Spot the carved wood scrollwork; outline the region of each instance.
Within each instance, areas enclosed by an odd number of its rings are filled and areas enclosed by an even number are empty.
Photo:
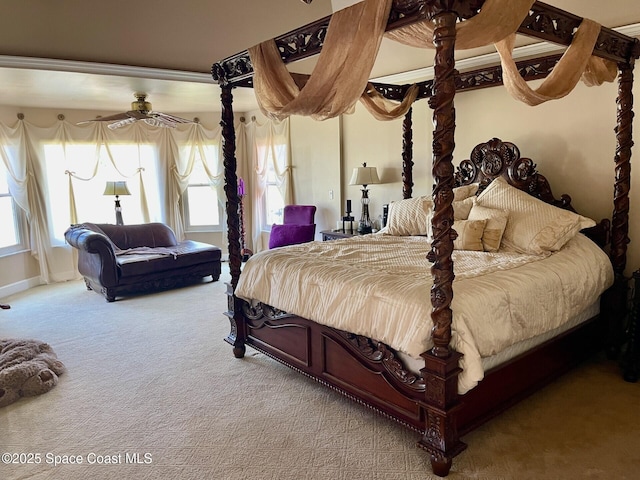
[[[409,89],[410,85],[399,85],[376,83],[372,83],[372,84],[376,91],[380,93],[384,97],[389,100],[401,101],[403,100],[407,90]]]
[[[260,303],[253,305],[243,301],[242,310],[244,315],[247,319],[252,320],[257,320],[263,317],[264,313],[262,308],[262,304]]]
[[[477,145],[473,150],[469,159],[462,161],[458,167],[455,176],[456,185],[467,185],[473,183],[480,183],[479,192],[483,191],[492,180],[500,176],[506,179],[508,183],[542,200],[555,206],[573,211],[571,204],[571,199],[569,195],[563,194],[560,199],[556,199],[546,178],[537,172],[535,163],[530,158],[521,158],[519,149],[512,142],[504,142],[496,137],[487,142]]]
[[[293,61],[302,59],[315,54],[321,49],[325,39],[331,17],[326,17],[317,21],[307,25],[303,29],[299,29],[279,37],[275,41],[277,46],[285,63],[289,63]]]
[[[253,305],[243,301],[242,308],[242,312],[247,319],[253,322],[262,320],[262,324],[271,321],[281,320],[281,319],[295,316],[284,311],[260,302]]]
[[[253,69],[248,52],[249,51],[244,51],[215,64],[212,65],[211,73],[214,80],[222,86],[233,82],[236,86],[238,81],[244,77],[249,76],[253,74]]]
[[[412,109],[411,107],[405,115],[403,122],[403,146],[402,155],[403,161],[402,168],[403,190],[403,198],[407,199],[412,197],[413,181],[413,168],[414,164],[413,159],[413,134]]]
[[[445,11],[451,11],[456,13],[458,21],[470,18],[476,15],[480,10],[485,0],[475,0],[471,1],[455,0],[434,1],[418,0],[394,0],[390,13],[387,30],[395,29],[418,20],[425,19],[434,14],[434,12],[439,13]]]
[[[421,377],[407,370],[402,363],[397,357],[395,352],[383,343],[374,341],[367,337],[356,335],[349,332],[339,331],[339,334],[358,350],[361,355],[371,361],[378,363],[382,363],[387,371],[396,379],[414,391],[421,392],[425,392],[425,383]]]
[[[580,25],[582,18],[573,14],[537,1],[531,8],[528,15],[523,21],[518,31],[524,34],[566,45],[570,45],[575,31]],[[633,59],[632,45],[629,38],[613,30],[603,27],[594,48],[594,54],[616,61]]]
[[[549,9],[547,4],[543,7],[534,3],[529,12],[521,24],[521,29],[527,30],[538,33],[540,37],[545,37],[558,40],[567,45],[571,43],[575,29],[578,27],[582,19],[577,16],[552,7]]]

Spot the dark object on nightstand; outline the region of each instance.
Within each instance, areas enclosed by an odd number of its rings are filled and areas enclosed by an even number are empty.
[[[640,270],[636,270],[632,275],[633,281],[633,297],[626,330],[626,336],[627,340],[626,347],[622,357],[623,379],[634,383],[638,381],[640,366],[640,324]]]

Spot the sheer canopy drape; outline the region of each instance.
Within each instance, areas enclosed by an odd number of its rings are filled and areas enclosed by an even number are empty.
[[[337,12],[332,16],[322,52],[319,56],[318,62],[304,87],[300,89],[280,58],[280,54],[273,39],[248,49],[254,69],[254,87],[259,104],[266,116],[281,120],[292,114],[310,116],[318,120],[336,117],[352,110],[359,97],[365,89],[384,33],[391,6],[393,0],[367,0]]]
[[[434,24],[428,19],[385,33],[386,21],[391,3],[389,0],[366,0],[332,14],[317,66],[301,90],[287,69],[273,40],[267,41],[248,49],[254,69],[254,86],[261,109],[268,117],[282,119],[290,115],[301,115],[323,120],[351,112],[359,99],[377,120],[390,120],[404,115],[415,98],[416,90],[410,88],[400,104],[386,100],[367,84],[382,37],[418,48],[434,48],[433,39]],[[494,44],[501,56],[506,88],[513,97],[530,105],[536,105],[548,100],[560,98],[569,93],[581,77],[588,86],[598,85],[605,81],[613,81],[615,66],[600,59],[590,60],[592,50],[600,29],[598,24],[586,18],[574,37],[574,42],[545,84],[536,91],[528,88],[520,76],[511,55],[515,33],[533,5],[534,0],[486,0],[480,12],[472,18],[458,23],[456,27],[456,49],[468,49]]]

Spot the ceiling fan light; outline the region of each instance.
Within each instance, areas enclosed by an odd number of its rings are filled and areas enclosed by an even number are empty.
[[[189,124],[198,123],[194,121],[159,112],[155,112],[151,110],[151,104],[146,101],[146,93],[136,93],[135,96],[137,100],[131,104],[133,110],[81,122],[77,124],[82,124],[92,122],[113,122],[108,124],[108,128],[115,129],[131,124],[139,120],[143,120],[149,125],[159,127],[165,127],[174,128],[180,123]]]
[[[145,100],[146,94],[135,93],[135,96],[137,100],[131,103],[131,111],[137,111],[142,113],[146,113],[152,110],[152,105]]]

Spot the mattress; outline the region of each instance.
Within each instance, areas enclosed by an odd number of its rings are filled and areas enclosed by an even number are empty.
[[[265,251],[254,255],[245,264],[235,294],[249,301],[264,303],[293,314],[339,329],[376,339],[415,359],[432,346],[430,289],[432,285],[431,264],[426,258],[430,245],[425,237],[373,234],[326,242],[314,242]],[[497,355],[515,345],[561,328],[593,305],[604,290],[613,283],[613,272],[606,254],[587,238],[579,233],[559,251],[552,254],[525,255],[513,252],[488,252],[454,251],[453,317],[451,346],[464,355],[460,360],[459,392],[463,393],[474,387],[484,376],[483,360]]]

